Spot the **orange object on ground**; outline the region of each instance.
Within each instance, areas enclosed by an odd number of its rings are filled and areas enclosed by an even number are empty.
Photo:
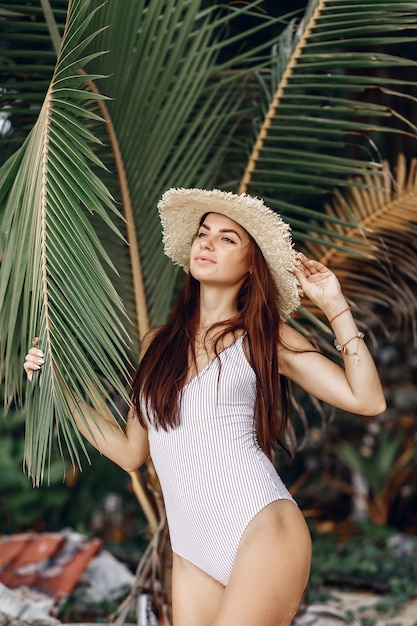
[[[53,597],[71,593],[77,584],[91,560],[101,548],[102,542],[98,539],[89,540],[76,533],[26,533],[0,537],[0,582],[10,588],[17,588],[23,586],[33,588]]]

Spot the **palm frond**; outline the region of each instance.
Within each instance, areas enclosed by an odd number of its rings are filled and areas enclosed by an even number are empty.
[[[10,397],[18,395],[22,385],[22,357],[29,345],[29,338],[38,335],[46,360],[39,382],[40,391],[28,394],[26,465],[36,484],[41,483],[55,428],[61,448],[66,444],[73,462],[78,461],[78,453],[73,441],[70,413],[64,391],[89,400],[93,406],[99,407],[99,398],[106,390],[95,368],[120,395],[127,399],[125,388],[129,375],[127,367],[128,321],[125,311],[104,267],[111,267],[111,261],[86,216],[86,209],[99,215],[116,238],[122,238],[108,215],[115,211],[113,200],[99,179],[92,174],[89,163],[100,164],[87,141],[95,140],[79,120],[97,120],[97,116],[83,105],[93,97],[83,86],[90,77],[77,75],[77,70],[85,66],[93,56],[83,54],[94,35],[87,31],[94,14],[83,0],[72,0],[69,5],[67,23],[54,74],[36,124],[20,150],[1,170],[1,189],[6,201],[2,228],[6,234],[0,276],[0,297],[1,373]]]
[[[414,72],[417,65],[412,55],[405,57],[388,52],[400,43],[405,48],[411,42],[415,42],[415,2],[400,2],[382,3],[376,0],[363,3],[356,0],[310,0],[301,24],[291,23],[280,39],[268,108],[260,126],[239,189],[261,195],[293,224],[295,239],[304,240],[306,231],[311,231],[312,220],[320,224],[323,198],[337,186],[364,186],[367,174],[372,175],[372,184],[377,188],[384,180],[381,153],[381,138],[388,133],[415,137],[416,126],[402,111],[402,103],[406,100],[416,103],[415,91],[416,79],[407,77],[406,72]],[[338,216],[346,221],[355,220],[348,210]]]
[[[415,252],[415,243],[417,236],[417,159],[412,159],[408,165],[403,154],[399,154],[392,172],[387,161],[383,163],[383,185],[379,171],[355,182],[365,183],[367,187],[352,187],[343,191],[336,190],[331,202],[325,204],[326,215],[336,217],[346,214],[347,206],[354,215],[358,225],[346,233],[353,241],[364,236],[372,253],[366,260],[339,250],[334,246],[343,230],[333,222],[326,225],[331,233],[327,242],[314,243],[314,237],[304,245],[309,253],[331,267],[339,277],[361,323],[369,330],[380,325],[381,314],[385,309],[393,313],[397,321],[397,327],[402,330],[405,324],[410,323],[414,337],[417,340],[417,328],[415,314],[417,307],[417,258]],[[310,303],[304,305],[311,314],[321,315]]]

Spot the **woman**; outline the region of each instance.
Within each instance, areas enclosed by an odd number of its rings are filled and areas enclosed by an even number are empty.
[[[273,447],[285,431],[288,405],[287,380],[294,382],[317,398],[352,413],[375,416],[386,408],[376,367],[333,273],[320,263],[293,251],[289,227],[258,198],[214,190],[170,189],[158,204],[164,235],[165,253],[189,273],[167,325],[148,333],[143,342],[142,357],[133,382],[133,412],[124,432],[96,413],[97,426],[73,404],[74,417],[81,432],[100,451],[129,472],[136,469],[151,455],[162,486],[174,555],[173,566],[173,610],[174,626],[283,626],[291,623],[307,583],[311,557],[311,539],[303,516],[271,463]],[[343,368],[316,351],[303,336],[285,322],[299,304],[299,286],[328,318],[336,337],[335,346],[345,360]],[[42,366],[43,354],[33,347],[24,364],[29,377]]]

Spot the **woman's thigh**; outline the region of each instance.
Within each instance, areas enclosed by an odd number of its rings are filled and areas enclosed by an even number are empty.
[[[211,626],[266,626],[289,626],[298,608],[308,581],[311,561],[311,540],[309,531],[303,516],[296,505],[288,500],[280,500],[269,505],[259,513],[249,525],[242,538],[230,580],[221,600],[216,618],[211,622]]]
[[[173,612],[173,626],[212,626],[218,612],[224,593],[224,586],[200,569],[174,553],[173,562],[172,594]]]

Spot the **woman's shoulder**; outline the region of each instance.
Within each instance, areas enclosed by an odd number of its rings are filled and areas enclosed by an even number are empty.
[[[280,332],[280,339],[278,347],[280,373],[291,377],[290,375],[294,367],[299,367],[304,364],[305,358],[314,353],[318,353],[318,351],[310,341],[300,332],[288,324],[283,322]]]
[[[287,323],[282,323],[280,329],[280,339],[278,349],[284,351],[302,351],[306,350],[310,351],[313,347],[307,338],[300,332],[291,326]]]

